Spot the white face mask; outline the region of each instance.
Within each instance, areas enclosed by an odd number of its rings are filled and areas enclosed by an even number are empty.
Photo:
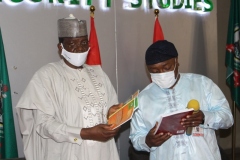
[[[160,87],[163,88],[168,88],[172,87],[175,83],[177,79],[178,75],[177,76],[175,79],[175,73],[174,73],[176,66],[176,59],[175,61],[175,66],[173,70],[173,71],[166,72],[162,73],[150,73],[152,81]]]
[[[61,43],[62,48],[62,52],[61,54],[68,62],[77,67],[82,66],[85,62],[86,61],[89,49],[86,52],[76,53],[69,52],[65,50],[62,44]]]

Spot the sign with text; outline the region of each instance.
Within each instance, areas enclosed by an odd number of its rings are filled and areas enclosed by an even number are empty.
[[[195,11],[209,12],[213,10],[213,4],[212,0],[123,0],[123,5],[122,3],[123,9],[129,10],[127,9],[135,9],[145,7],[143,8],[151,9],[155,8],[177,10],[182,9],[186,9],[190,10]],[[70,5],[80,5],[80,3],[84,5],[84,10],[85,8],[86,10],[86,6],[92,6],[92,0],[71,0],[66,1],[62,0],[0,0],[0,4],[3,1],[8,3],[9,2],[17,4],[17,3],[21,3],[25,1],[36,3],[42,3],[57,4]],[[113,0],[99,0],[99,4],[100,2],[104,8],[111,8]],[[84,4],[82,2],[84,1]],[[29,5],[31,5],[30,2]]]

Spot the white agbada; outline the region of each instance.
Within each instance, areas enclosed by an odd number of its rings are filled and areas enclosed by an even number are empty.
[[[83,69],[73,69],[69,67],[61,60],[61,61],[49,64],[43,67],[38,71],[35,74],[23,94],[16,107],[21,131],[23,137],[24,153],[27,160],[119,160],[119,158],[114,139],[104,142],[85,140],[81,139],[80,134],[81,128],[86,128],[94,126],[98,124],[107,122],[106,115],[110,107],[118,102],[116,93],[108,77],[103,71],[100,66],[92,66],[84,65]]]
[[[138,96],[138,110],[135,112],[131,121],[130,138],[135,149],[141,151],[141,150],[150,152],[150,160],[220,160],[221,157],[215,133],[215,130],[222,129],[227,129],[233,125],[233,117],[228,102],[219,87],[211,80],[205,76],[188,73],[180,73],[180,78],[176,85],[171,89],[162,89],[154,83],[149,84]],[[185,109],[188,103],[192,99],[197,99],[200,105],[200,110],[205,114],[205,122],[199,126],[199,132],[196,132],[190,136],[185,135],[187,134],[174,135],[158,147],[153,147],[149,148],[145,141],[147,134],[154,126],[156,122],[160,119],[160,115],[164,113],[170,113],[174,111]]]

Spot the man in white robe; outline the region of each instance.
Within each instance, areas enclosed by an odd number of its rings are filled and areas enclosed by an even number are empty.
[[[91,66],[84,64],[89,49],[87,33],[86,21],[77,19],[71,15],[70,17],[58,20],[58,29],[59,41],[58,48],[64,59],[58,62],[48,64],[39,69],[34,75],[23,94],[16,107],[19,121],[20,129],[23,137],[24,153],[27,160],[119,160],[118,154],[114,138],[119,129],[111,130],[111,126],[107,124],[107,117],[120,107],[115,90],[107,76],[100,66]]]
[[[150,160],[220,160],[221,158],[219,149],[215,133],[215,130],[222,129],[227,129],[233,125],[233,117],[227,100],[217,85],[210,79],[202,75],[187,73],[179,73],[178,69],[179,65],[178,60],[178,55],[177,51],[172,43],[165,40],[161,40],[154,43],[147,49],[145,58],[148,70],[150,72],[151,78],[153,83],[149,84],[139,95],[138,100],[138,109],[133,116],[131,123],[130,138],[135,149],[141,151],[146,151],[150,152]],[[189,135],[185,134],[173,135],[170,133],[161,133],[155,134],[156,126],[161,114],[168,113],[185,109],[188,103],[192,98],[198,101],[200,105],[200,110],[194,114],[182,119],[181,124],[186,128],[193,127],[192,133]]]

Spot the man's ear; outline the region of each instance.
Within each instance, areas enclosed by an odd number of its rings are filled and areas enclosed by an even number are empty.
[[[58,52],[61,53],[62,51],[62,47],[61,43],[59,43],[57,44],[58,50]]]
[[[62,49],[61,43],[58,43],[57,46],[60,52]]]
[[[178,67],[180,65],[178,61],[178,57],[176,57],[176,62]]]
[[[59,56],[61,57],[62,50],[62,46],[61,43],[59,43],[57,44],[58,52]]]
[[[91,45],[89,41],[88,42],[88,46],[91,47]]]

